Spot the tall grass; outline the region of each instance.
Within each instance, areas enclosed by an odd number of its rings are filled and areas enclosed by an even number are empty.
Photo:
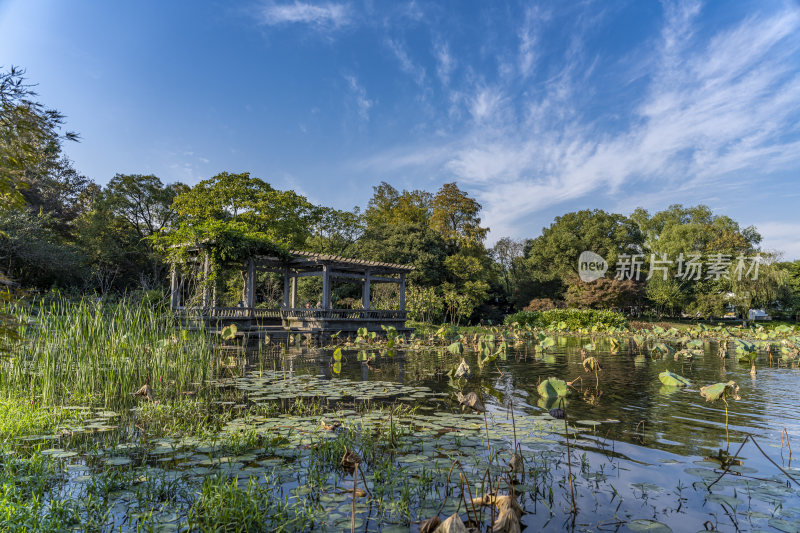
[[[156,398],[165,400],[189,391],[196,391],[205,381],[214,377],[215,362],[213,341],[201,332],[196,333],[178,329],[176,319],[165,308],[130,302],[106,303],[85,299],[76,302],[60,299],[44,303],[32,303],[15,308],[22,342],[14,346],[10,353],[0,357],[0,394],[10,397],[26,397],[47,405],[89,404],[108,407],[126,406],[136,400],[131,394],[145,384],[150,384]]]

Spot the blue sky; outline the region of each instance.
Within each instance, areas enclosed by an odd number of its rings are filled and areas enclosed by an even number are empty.
[[[667,1],[497,2],[455,0],[451,2],[340,0],[318,3],[278,0],[261,2],[0,0],[0,65],[25,67],[43,102],[63,112],[83,141],[66,147],[78,170],[101,184],[117,173],[154,173],[166,181],[193,183],[222,171],[248,171],[278,187],[295,189],[315,202],[346,209],[366,205],[374,186],[384,179],[399,188],[437,189],[443,182],[456,181],[480,201],[492,236],[534,237],[559,214],[577,209],[600,208],[627,214],[639,205],[654,211],[674,203],[703,204],[762,230],[765,248],[783,250],[787,259],[800,258],[800,6],[792,1],[720,2]]]

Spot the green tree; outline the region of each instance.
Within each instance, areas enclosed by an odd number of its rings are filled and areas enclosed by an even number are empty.
[[[583,251],[592,251],[602,256],[612,268],[620,254],[632,254],[641,253],[642,235],[638,227],[625,216],[618,214],[613,214],[600,210],[582,210],[557,217],[549,227],[543,229],[541,236],[530,241],[526,246],[526,266],[533,279],[541,283],[559,282],[548,286],[556,289],[555,294],[544,294],[530,296],[559,297],[565,288],[578,280],[578,258]]]
[[[386,224],[419,224],[428,223],[431,215],[431,205],[433,197],[430,193],[421,190],[405,191],[400,192],[386,182],[382,182],[377,186],[373,187],[373,195],[369,201],[365,214],[365,222],[368,227],[374,227]]]
[[[758,261],[758,271],[749,274],[745,273],[741,275],[735,271],[736,264],[732,264],[729,278],[723,280],[731,294],[729,301],[747,324],[748,310],[754,308],[766,308],[771,307],[789,295],[791,290],[791,281],[788,272],[774,261],[774,257],[763,255]]]
[[[491,255],[498,267],[502,278],[507,296],[511,295],[514,288],[513,286],[517,280],[520,267],[520,261],[524,256],[524,243],[507,237],[503,237],[497,241],[490,251]]]
[[[630,215],[644,236],[644,254],[646,259],[666,259],[675,263],[666,274],[668,278],[680,277],[677,260],[699,254],[702,261],[707,262],[719,254],[731,259],[741,255],[755,254],[761,238],[754,227],[741,228],[737,222],[725,215],[714,215],[708,207],[703,205],[687,207],[677,204],[652,215],[642,208],[637,209]],[[679,283],[664,283],[664,273],[660,272],[649,279],[647,293],[653,303],[659,308],[668,305],[677,312],[686,309],[704,316],[719,313],[724,294],[730,290],[723,280],[702,274],[699,279],[686,280]]]
[[[33,100],[37,95],[30,84],[25,83],[24,70],[12,66],[8,71],[0,72],[0,201],[0,205],[6,208],[21,208],[25,204],[22,192],[26,186],[26,176],[37,173],[60,159],[60,144],[62,140],[77,140],[78,136],[73,132],[59,133],[65,116]]]
[[[787,293],[782,302],[786,315],[793,318],[800,316],[800,259],[792,262],[783,262],[776,265],[787,273]]]
[[[0,238],[0,269],[8,276],[27,287],[49,288],[53,286],[80,286],[83,273],[83,259],[80,253],[72,246],[63,243],[60,237],[53,228],[53,224],[49,215],[42,213],[34,213],[26,209],[0,210],[0,227],[2,231]]]
[[[305,249],[314,252],[345,256],[349,256],[355,253],[354,247],[364,232],[364,218],[357,207],[350,211],[343,211],[326,207],[321,207],[319,220],[312,230],[312,234],[305,243]]]
[[[446,255],[444,242],[439,234],[431,229],[427,223],[407,223],[405,224],[388,224],[368,225],[356,246],[356,256],[370,260],[408,264],[412,264],[416,269],[407,275],[409,282],[422,287],[438,286],[446,280],[447,270],[445,266]]]
[[[480,226],[481,220],[479,216],[481,205],[475,200],[471,198],[454,183],[444,184],[434,197],[431,203],[430,225],[435,230],[439,232],[447,243],[461,247],[482,247],[488,229]]]
[[[320,211],[304,197],[292,191],[279,191],[260,179],[251,177],[249,173],[232,174],[224,172],[200,183],[176,196],[172,205],[177,215],[178,226],[169,232],[167,242],[171,244],[183,244],[209,241],[214,243],[213,254],[217,262],[241,261],[262,247],[301,247],[311,235],[311,230],[319,219]]]

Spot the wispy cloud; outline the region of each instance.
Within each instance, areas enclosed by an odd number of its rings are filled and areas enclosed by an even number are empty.
[[[401,70],[412,77],[417,85],[423,86],[426,78],[426,72],[424,67],[413,62],[409,56],[404,45],[400,41],[390,38],[386,40],[386,44],[399,63]]]
[[[531,6],[526,9],[524,21],[519,31],[519,70],[522,77],[528,77],[532,72],[534,68],[537,56],[537,50],[541,23],[549,18],[549,15],[541,10],[540,6]]]
[[[800,77],[797,72],[800,43],[800,9],[794,6],[770,15],[752,16],[731,27],[709,35],[694,21],[702,9],[697,2],[667,4],[661,34],[648,44],[650,51],[644,76],[646,87],[635,100],[624,100],[632,93],[620,92],[613,112],[604,113],[592,99],[595,76],[629,78],[588,53],[578,37],[565,50],[561,68],[544,81],[537,79],[538,92],[514,91],[521,79],[509,81],[508,86],[474,83],[463,100],[473,124],[438,147],[409,147],[406,154],[396,150],[371,158],[372,162],[419,164],[424,173],[462,180],[479,197],[485,208],[484,218],[496,235],[530,235],[530,228],[520,226],[520,221],[540,210],[579,199],[613,194],[615,198],[633,196],[639,184],[666,191],[677,188],[696,191],[692,201],[702,201],[704,194],[716,194],[726,187],[737,187],[743,175],[767,177],[776,172],[794,168],[800,163]],[[532,73],[536,62],[534,25],[542,22],[531,15],[521,24],[519,54],[520,78]],[[490,128],[485,121],[493,117]]]
[[[274,26],[288,24],[306,24],[321,29],[337,29],[349,24],[352,20],[352,14],[348,5],[331,3],[317,4],[296,2],[288,4],[282,4],[270,3],[262,6],[259,11],[259,19],[263,24]]]
[[[434,48],[434,53],[437,65],[436,71],[439,79],[443,86],[448,86],[450,82],[450,78],[455,66],[455,59],[451,54],[448,44],[445,42],[438,42]]]
[[[374,103],[373,101],[367,98],[367,93],[363,86],[360,85],[356,77],[352,75],[345,75],[344,77],[352,94],[355,98],[359,114],[363,120],[369,120],[369,112]]]

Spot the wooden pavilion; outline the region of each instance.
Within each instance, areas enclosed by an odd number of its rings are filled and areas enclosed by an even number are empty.
[[[238,307],[221,307],[217,305],[216,291],[207,284],[203,284],[201,297],[195,305],[184,303],[187,277],[181,274],[175,264],[172,268],[170,308],[186,320],[201,320],[212,326],[233,323],[248,329],[266,329],[270,332],[330,334],[340,331],[347,333],[354,332],[363,327],[370,331],[382,331],[381,326],[393,326],[399,331],[407,331],[405,324],[407,315],[405,305],[406,274],[413,270],[414,266],[347,258],[339,256],[291,250],[286,259],[275,255],[260,255],[249,258],[242,266],[244,281],[243,299]],[[265,308],[256,301],[256,288],[260,272],[278,273],[283,279],[283,300],[280,308]],[[361,282],[361,306],[357,309],[334,308],[331,300],[332,284],[337,277]],[[399,309],[372,309],[371,288],[375,283],[393,283],[399,285]],[[322,294],[318,305],[309,308],[298,305],[298,278],[317,275],[322,280]],[[208,280],[211,268],[209,256],[198,249],[198,263],[202,262],[201,278]]]

